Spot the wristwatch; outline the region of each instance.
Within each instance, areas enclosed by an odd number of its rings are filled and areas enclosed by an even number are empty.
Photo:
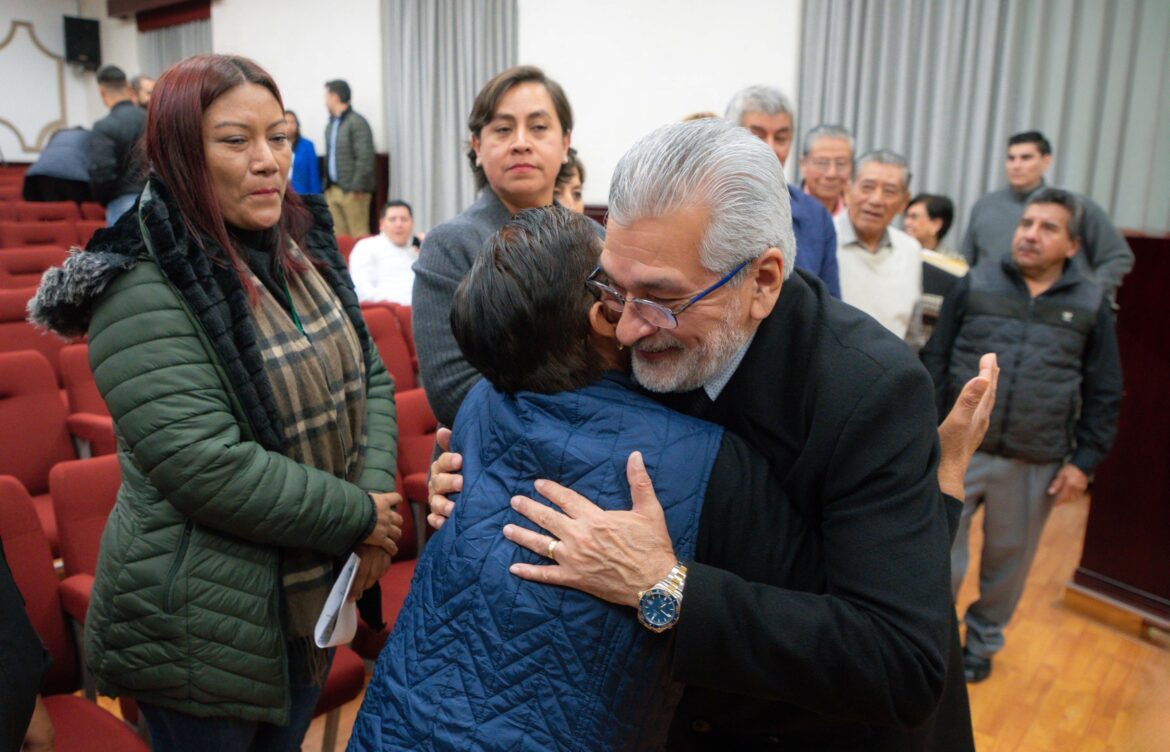
[[[638,594],[638,617],[641,624],[652,631],[658,633],[664,632],[677,624],[680,616],[687,569],[680,561],[667,574],[663,579],[650,588]]]

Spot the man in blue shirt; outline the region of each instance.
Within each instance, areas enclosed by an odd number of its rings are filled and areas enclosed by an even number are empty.
[[[795,266],[815,274],[827,287],[834,298],[841,298],[836,252],[837,240],[832,218],[819,202],[795,186],[788,185],[797,251]],[[794,127],[793,107],[789,99],[777,88],[755,84],[737,93],[727,107],[725,118],[730,122],[746,128],[769,145],[784,167],[793,141]]]

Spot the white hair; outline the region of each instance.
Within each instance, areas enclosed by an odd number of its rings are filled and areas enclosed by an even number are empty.
[[[755,259],[771,246],[782,250],[785,280],[793,272],[796,251],[788,190],[779,161],[764,142],[741,127],[716,118],[664,125],[637,141],[619,161],[613,174],[609,197],[609,220],[625,227],[639,219],[661,217],[689,207],[701,207],[710,211],[710,221],[700,247],[700,261],[705,268],[717,274],[726,274],[742,262]],[[738,284],[743,277],[742,272],[733,283]]]
[[[790,100],[779,88],[763,85],[754,85],[746,88],[736,93],[729,104],[725,112],[725,118],[734,125],[743,125],[742,120],[746,113],[759,112],[769,115],[785,114],[794,119],[794,109]]]
[[[805,137],[802,155],[807,156],[813,145],[819,138],[827,138],[844,140],[847,142],[851,155],[854,151],[854,140],[850,131],[841,125],[829,124],[822,124],[815,127],[808,132]]]

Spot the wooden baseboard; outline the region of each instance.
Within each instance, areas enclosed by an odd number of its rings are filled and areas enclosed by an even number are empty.
[[[1138,608],[1072,582],[1068,582],[1065,587],[1063,598],[1064,605],[1069,608],[1163,649],[1170,650],[1170,622],[1160,616]]]

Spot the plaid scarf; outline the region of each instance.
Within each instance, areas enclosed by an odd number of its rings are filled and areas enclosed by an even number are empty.
[[[258,297],[252,311],[259,348],[283,424],[288,457],[352,482],[361,473],[366,447],[364,363],[359,337],[332,290],[312,265],[307,263],[304,271],[289,276],[281,272],[291,310],[291,315],[251,271],[247,270]],[[329,556],[311,549],[285,549],[281,550],[281,571],[288,636],[291,640],[312,640],[314,626],[332,585],[334,562]],[[309,649],[315,677],[323,678],[324,652]],[[298,249],[293,256],[304,260]]]

